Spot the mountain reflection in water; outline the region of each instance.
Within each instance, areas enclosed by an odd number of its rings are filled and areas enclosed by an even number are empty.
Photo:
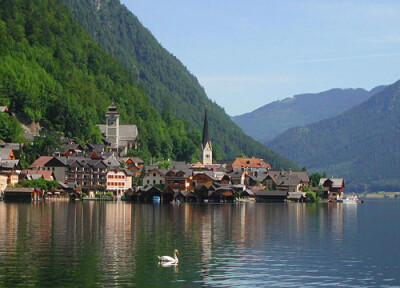
[[[126,287],[130,286],[141,287],[211,286],[216,287],[270,286],[275,287],[311,287],[322,286],[357,287],[400,286],[399,250],[400,230],[400,200],[372,200],[360,205],[287,203],[283,204],[249,203],[241,204],[207,204],[153,205],[118,202],[96,202],[0,203],[0,287],[32,286],[63,287],[90,287],[107,286]],[[171,267],[158,266],[157,255],[172,255],[174,249],[180,250],[179,265]]]

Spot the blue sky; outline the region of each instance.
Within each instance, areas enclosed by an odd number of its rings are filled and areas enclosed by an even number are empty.
[[[210,98],[225,108],[226,112],[232,116],[248,112],[273,101],[308,92],[319,92],[334,88],[362,88],[369,89],[382,84],[390,84],[400,79],[400,1],[283,1],[233,0],[229,1],[191,0],[121,0],[153,34],[165,48],[179,59],[196,76]]]

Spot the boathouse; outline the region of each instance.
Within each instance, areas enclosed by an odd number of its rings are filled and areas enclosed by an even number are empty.
[[[7,187],[4,191],[4,200],[9,201],[30,201],[41,200],[45,198],[45,196],[42,189],[38,188],[19,188]]]
[[[256,201],[259,202],[284,202],[287,198],[288,195],[288,191],[286,190],[273,190],[269,191],[263,190],[259,190],[257,191],[252,191],[256,196]]]

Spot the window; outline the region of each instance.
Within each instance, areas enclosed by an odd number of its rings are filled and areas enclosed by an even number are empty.
[[[150,182],[150,180],[147,180],[147,184],[151,183]]]
[[[156,177],[156,173],[153,173],[153,177]]]
[[[153,180],[153,184],[156,184],[156,180]]]
[[[162,184],[162,180],[158,181],[161,183],[159,184]]]

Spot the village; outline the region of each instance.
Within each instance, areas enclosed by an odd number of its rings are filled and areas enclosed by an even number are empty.
[[[194,203],[217,202],[280,202],[290,201],[301,202],[315,202],[315,195],[324,201],[335,201],[342,196],[344,186],[344,178],[321,177],[317,183],[312,183],[307,171],[275,170],[262,159],[254,157],[239,157],[231,161],[218,161],[213,164],[212,145],[209,137],[207,107],[205,111],[202,143],[200,143],[200,161],[196,163],[187,163],[179,161],[166,160],[147,163],[138,157],[125,157],[128,150],[137,149],[138,130],[136,125],[120,125],[117,108],[112,102],[106,114],[106,124],[98,124],[103,137],[103,144],[87,144],[83,146],[67,138],[62,148],[49,155],[41,155],[26,169],[21,169],[20,160],[15,156],[22,147],[19,143],[6,143],[0,140],[0,193],[5,200],[37,200],[48,199],[121,200],[151,203],[156,202],[171,203],[190,202]],[[46,191],[42,188],[34,187],[20,187],[25,180],[39,180],[56,182],[56,187]],[[7,112],[7,107],[0,107],[3,113]]]

